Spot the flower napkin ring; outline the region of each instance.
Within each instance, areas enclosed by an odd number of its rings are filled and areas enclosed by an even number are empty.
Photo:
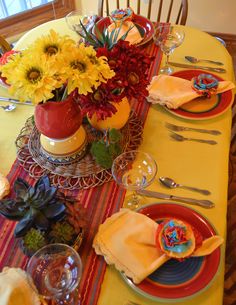
[[[210,98],[212,94],[216,94],[216,92],[219,82],[216,78],[211,75],[207,74],[201,74],[196,77],[192,78],[192,89],[196,91],[199,94],[204,96],[208,98]]]

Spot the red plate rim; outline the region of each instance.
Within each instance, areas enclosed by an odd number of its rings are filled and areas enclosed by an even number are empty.
[[[189,282],[174,286],[166,285],[155,283],[148,279],[143,280],[140,284],[136,285],[128,278],[123,273],[122,276],[129,286],[142,295],[154,301],[173,302],[189,299],[206,290],[210,285],[218,272],[221,260],[221,248],[217,248],[214,252],[207,256],[205,256],[202,266],[201,271]],[[215,229],[204,216],[195,210],[179,204],[171,203],[156,203],[144,206],[138,209],[138,212],[142,213],[153,219],[157,220],[158,218],[173,217],[187,222],[198,228],[199,232],[203,235],[203,238],[207,238],[217,234]]]
[[[206,112],[198,113],[194,113],[188,112],[180,108],[176,109],[170,109],[166,107],[164,108],[173,114],[182,118],[194,120],[204,120],[217,117],[217,116],[221,115],[229,109],[233,103],[233,94],[231,89],[227,91],[220,94],[220,101],[216,107]],[[173,73],[170,75],[190,80],[194,77],[199,75],[203,73],[206,74],[206,73],[211,75],[218,79],[219,81],[223,81],[224,79],[212,73],[201,70],[182,70]]]
[[[140,43],[136,44],[138,46],[144,45],[145,44],[151,40],[154,32],[154,27],[153,23],[150,20],[143,16],[134,14],[133,20],[132,21],[138,25],[145,29],[145,33],[146,33],[143,39]],[[111,23],[110,17],[107,16],[99,20],[96,24],[99,30],[103,30],[103,28],[109,26]],[[93,32],[95,35],[95,29],[94,27]]]

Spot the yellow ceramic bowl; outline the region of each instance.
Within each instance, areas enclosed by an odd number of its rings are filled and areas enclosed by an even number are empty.
[[[70,137],[63,139],[52,139],[47,137],[42,134],[41,133],[40,140],[41,144],[44,150],[50,155],[52,155],[56,157],[61,157],[70,156],[78,152],[84,148],[86,144],[86,132],[82,125],[81,125],[79,129],[77,130],[75,134]]]

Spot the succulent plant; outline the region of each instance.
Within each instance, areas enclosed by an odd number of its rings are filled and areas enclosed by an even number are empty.
[[[36,228],[40,230],[44,231],[48,230],[52,221],[59,220],[64,216],[66,207],[56,196],[57,188],[50,185],[49,177],[45,176],[39,179],[33,187],[29,185],[26,181],[20,178],[17,178],[14,184],[14,190],[16,195],[16,199],[6,199],[0,200],[0,214],[9,219],[19,221],[16,226],[14,233],[15,237],[20,237],[25,235],[28,230],[32,227]]]
[[[86,28],[80,20],[80,24],[84,32],[80,32],[79,35],[84,38],[84,40],[95,48],[104,47],[108,47],[106,48],[110,49],[117,43],[119,39],[123,40],[125,40],[129,32],[133,27],[134,26],[132,26],[118,39],[122,24],[122,22],[118,29],[116,28],[109,32],[105,26],[104,30],[101,32],[95,23],[94,28],[94,33]]]
[[[36,251],[45,245],[46,245],[46,240],[44,234],[44,233],[39,230],[32,228],[26,233],[26,234],[23,238],[23,247],[27,250],[31,252],[35,252]]]
[[[49,238],[50,242],[55,243],[60,243],[71,244],[75,238],[75,232],[73,226],[69,224],[69,223],[65,221],[60,221],[62,222],[58,222],[52,225],[49,235]]]

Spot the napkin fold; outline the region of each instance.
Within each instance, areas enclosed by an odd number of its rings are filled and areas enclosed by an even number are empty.
[[[148,101],[153,104],[158,104],[165,105],[169,108],[176,109],[182,105],[202,95],[196,91],[192,87],[192,82],[178,77],[167,75],[159,75],[153,77],[151,82],[148,87],[149,95],[147,98]],[[217,88],[215,94],[221,93],[232,89],[235,87],[234,83],[230,81],[220,81]]]
[[[96,254],[103,255],[107,264],[114,264],[116,269],[123,272],[137,284],[139,283],[163,264],[170,259],[169,257],[156,247],[155,237],[158,224],[150,218],[140,213],[125,209],[121,209],[120,211],[114,214],[106,220],[103,224],[99,226],[98,232],[94,239],[93,244]],[[210,248],[207,248],[208,244],[204,241],[203,251],[201,253],[201,247],[197,249],[195,256],[200,256],[209,254],[215,250],[219,245],[223,243],[223,239],[219,236],[214,236],[210,243]]]
[[[13,268],[5,267],[0,274],[0,305],[40,305],[40,300],[37,294],[29,284],[26,272],[19,268]]]
[[[139,31],[135,25],[132,21],[126,21],[122,23],[121,28],[117,27],[116,31],[119,31],[120,28],[120,31],[117,40],[119,40],[131,27],[131,30],[129,31],[127,36],[125,40],[126,41],[130,42],[130,44],[137,44],[143,40],[142,36],[141,36]],[[108,32],[112,32],[116,27],[115,23],[113,21],[108,27]]]
[[[2,199],[10,193],[10,184],[8,180],[4,175],[0,173],[0,200]]]

